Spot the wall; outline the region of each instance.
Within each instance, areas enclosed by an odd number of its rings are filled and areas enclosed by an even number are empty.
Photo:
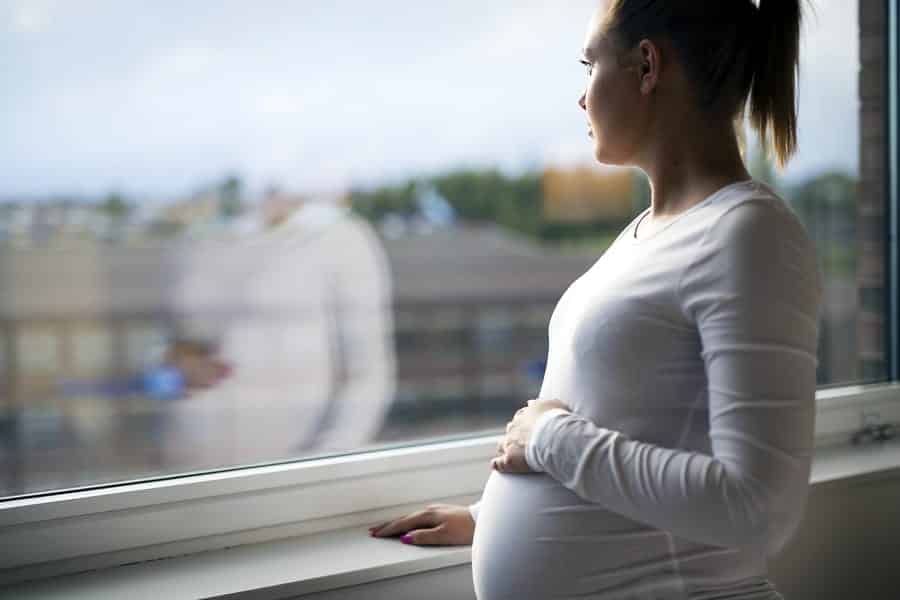
[[[857,479],[818,486],[813,490],[802,527],[785,551],[772,561],[770,576],[787,600],[892,600],[900,597],[900,477],[895,473],[893,478]]]

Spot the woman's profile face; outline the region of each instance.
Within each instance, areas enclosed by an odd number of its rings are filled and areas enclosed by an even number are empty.
[[[584,45],[582,61],[587,70],[588,82],[585,90],[579,100],[579,105],[586,113],[589,129],[588,135],[594,140],[594,157],[601,163],[615,165],[630,164],[641,145],[647,123],[646,98],[640,91],[640,71],[635,52],[622,53],[606,35],[607,2],[602,2],[590,22]]]

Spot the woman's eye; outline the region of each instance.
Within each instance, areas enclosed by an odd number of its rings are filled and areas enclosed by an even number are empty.
[[[589,62],[585,60],[580,60],[580,63],[586,67],[587,72],[588,76],[592,75],[593,65]]]

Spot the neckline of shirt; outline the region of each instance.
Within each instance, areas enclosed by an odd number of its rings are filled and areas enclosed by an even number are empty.
[[[626,237],[633,244],[639,244],[656,237],[682,218],[697,209],[710,203],[725,193],[737,187],[752,186],[756,188],[760,187],[758,182],[753,179],[748,179],[728,184],[717,190],[699,202],[678,214],[657,229],[651,233],[640,238],[636,237],[637,228],[650,211],[651,207],[647,208],[632,221],[628,228]]]

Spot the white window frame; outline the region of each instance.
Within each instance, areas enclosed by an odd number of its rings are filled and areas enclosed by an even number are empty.
[[[448,499],[469,503],[479,497],[490,470],[500,432],[485,435],[262,467],[248,468],[9,501],[0,505],[0,585],[44,577],[173,556],[374,523],[403,511]],[[900,383],[822,389],[817,392],[817,446],[845,443],[862,422],[878,418],[887,422],[900,422]]]

